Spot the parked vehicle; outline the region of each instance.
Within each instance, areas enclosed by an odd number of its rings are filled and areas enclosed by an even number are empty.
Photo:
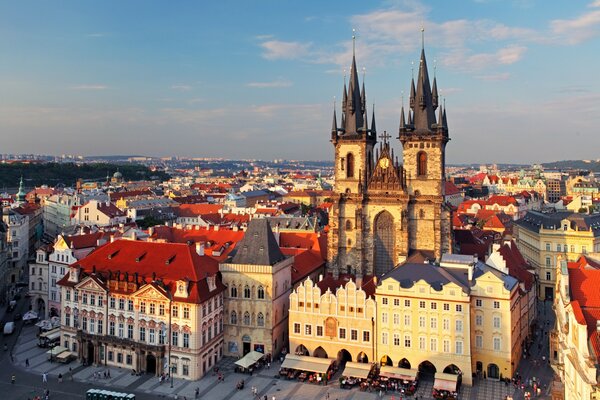
[[[4,325],[4,329],[3,331],[4,335],[9,335],[13,333],[14,331],[14,322],[8,322]]]
[[[57,328],[43,333],[39,336],[38,346],[44,348],[53,347],[53,345],[58,345],[60,342],[60,330],[61,329]]]

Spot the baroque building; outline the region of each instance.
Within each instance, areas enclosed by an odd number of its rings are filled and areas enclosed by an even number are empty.
[[[335,152],[335,180],[328,249],[329,270],[337,276],[343,272],[381,276],[405,260],[413,251],[423,251],[432,258],[439,259],[443,253],[450,250],[451,233],[450,211],[444,204],[445,172],[445,146],[449,139],[445,109],[440,106],[436,78],[430,83],[424,49],[422,49],[417,81],[411,80],[410,107],[406,117],[403,106],[400,115],[399,140],[403,150],[403,166],[399,163],[388,140],[390,136],[384,132],[378,147],[374,109],[370,125],[368,120],[365,86],[360,87],[355,58],[353,54],[348,87],[344,84],[341,122],[340,126],[334,110],[331,137]]]

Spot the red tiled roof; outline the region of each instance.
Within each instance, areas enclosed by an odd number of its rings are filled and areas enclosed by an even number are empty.
[[[498,251],[504,260],[509,271],[509,275],[510,275],[516,278],[524,284],[526,290],[528,291],[532,288],[534,280],[532,273],[530,271],[530,266],[519,251],[514,241],[511,241],[510,244],[506,243],[502,245]]]
[[[445,181],[445,195],[451,195],[460,193],[460,191],[453,182],[449,181]]]
[[[338,279],[334,279],[332,274],[328,274],[320,281],[315,284],[320,288],[322,293],[325,293],[329,289],[334,295],[339,287],[344,287],[351,280],[356,281],[354,275],[348,274],[340,274]],[[367,297],[373,296],[375,292],[376,284],[373,276],[367,275],[363,277],[362,282],[361,288],[365,291]]]
[[[281,248],[282,253],[287,256],[294,255],[294,262],[292,272],[292,283],[296,283],[303,280],[312,273],[320,268],[324,267],[326,261],[322,257],[319,251],[292,248]]]
[[[136,190],[119,192],[113,192],[109,194],[110,201],[114,201],[119,200],[125,198],[138,196],[153,195],[153,193],[148,189],[144,189],[140,190]]]
[[[112,203],[107,204],[103,202],[99,202],[98,205],[97,210],[102,213],[109,217],[109,218],[122,217],[126,216],[126,214]]]
[[[279,246],[282,248],[299,248],[303,249],[314,250],[320,253],[323,259],[327,258],[327,233],[305,232],[280,232]]]
[[[218,214],[223,207],[223,205],[219,204],[212,204],[205,203],[201,204],[182,204],[178,207],[174,208],[176,214],[180,217],[196,217],[200,215],[213,214]]]
[[[99,240],[104,238],[108,240],[110,234],[105,232],[96,232],[92,233],[77,235],[62,236],[68,246],[73,249],[80,249],[91,248],[96,247]]]
[[[490,205],[497,204],[501,206],[507,206],[511,204],[514,205],[518,205],[518,203],[516,199],[512,196],[504,195],[494,195],[489,198],[488,197],[487,204]]]

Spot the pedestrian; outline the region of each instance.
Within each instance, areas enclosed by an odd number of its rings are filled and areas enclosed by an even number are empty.
[[[13,374],[12,373],[11,380],[11,384],[14,384],[16,380],[16,376]]]
[[[28,358],[26,358],[25,363],[26,367],[29,367],[29,362]]]
[[[43,383],[47,383],[47,373],[43,373],[42,376]]]
[[[198,386],[195,390],[195,399],[198,399],[199,395],[199,390]]]
[[[111,377],[110,370],[107,370],[107,375],[109,380]]]
[[[62,380],[63,378],[61,373],[59,373],[58,378],[58,382],[61,383],[62,383]]]

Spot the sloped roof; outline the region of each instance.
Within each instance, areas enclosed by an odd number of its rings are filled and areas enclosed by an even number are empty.
[[[273,265],[279,262],[285,258],[280,249],[274,236],[269,223],[267,219],[263,218],[258,218],[250,221],[244,237],[237,247],[236,253],[231,263],[238,264],[263,265]]]
[[[446,181],[444,182],[445,188],[445,195],[447,196],[456,194],[460,193],[460,191],[456,185],[452,182],[450,181]]]
[[[502,257],[504,259],[510,275],[516,278],[524,284],[526,290],[530,290],[533,285],[534,277],[530,270],[530,266],[519,251],[514,241],[503,244],[498,251]]]
[[[214,214],[218,213],[224,206],[220,204],[210,204],[206,203],[204,204],[182,204],[178,207],[174,209],[178,217],[196,217],[200,215],[210,214]]]

